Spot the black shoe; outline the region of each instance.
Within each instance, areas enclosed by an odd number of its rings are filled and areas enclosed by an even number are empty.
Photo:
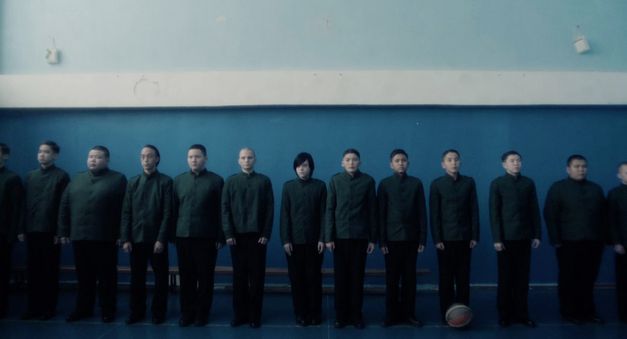
[[[39,320],[44,321],[50,320],[56,316],[56,313],[53,311],[49,311],[51,312],[44,312],[39,318]]]
[[[232,321],[231,319],[230,326],[233,327],[237,327],[242,325],[246,323],[246,321],[241,319],[233,319]]]
[[[41,317],[41,314],[38,314],[34,312],[33,312],[28,311],[21,315],[20,320],[30,320],[37,319]]]
[[[502,319],[500,320],[499,321],[499,326],[505,328],[510,326],[511,324],[512,323],[508,320],[506,319]]]
[[[422,321],[412,316],[410,317],[408,317],[407,322],[412,325],[416,327],[422,327],[423,325]]]
[[[161,316],[153,315],[152,319],[152,323],[156,325],[157,325],[161,324],[165,322],[165,316]]]
[[[592,315],[586,318],[585,321],[596,324],[604,324],[604,320],[599,317],[595,314],[596,315]]]
[[[302,317],[298,316],[297,318],[296,316],[296,324],[302,327],[304,327],[308,325],[307,321]]]
[[[187,327],[191,325],[193,323],[192,319],[185,317],[181,317],[179,320],[179,327]]]
[[[583,321],[579,318],[572,316],[564,315],[563,317],[564,321],[566,321],[576,325],[582,325],[583,323]]]
[[[250,327],[251,328],[259,328],[261,325],[262,324],[258,321],[252,321],[252,323],[251,321],[249,325]]]
[[[198,327],[202,327],[206,326],[209,322],[207,318],[202,318],[204,319],[197,319],[194,324],[194,326]]]
[[[86,318],[92,315],[90,315],[78,312],[73,312],[66,318],[66,322],[73,322],[78,321],[85,318]]]
[[[353,324],[355,328],[359,329],[363,329],[365,328],[365,324],[363,320],[361,319],[358,320],[353,323]]]
[[[101,316],[101,319],[103,323],[110,323],[114,321],[115,320],[115,316],[112,314],[105,314]]]
[[[340,329],[345,327],[346,325],[346,323],[344,321],[340,320],[335,320],[334,325],[335,328]]]
[[[317,326],[321,324],[322,322],[321,317],[317,316],[314,317],[313,317],[309,320],[309,324],[313,326]]]
[[[134,324],[140,322],[144,319],[144,315],[137,315],[131,314],[125,321],[126,324],[129,325]]]
[[[521,323],[522,324],[527,327],[532,328],[538,327],[537,326],[536,322],[530,319],[524,319],[526,320],[522,320]]]

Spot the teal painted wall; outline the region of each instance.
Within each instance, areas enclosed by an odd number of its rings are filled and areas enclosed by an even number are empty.
[[[335,69],[343,70],[400,69],[449,70],[453,69],[502,70],[627,71],[627,2],[620,0],[471,0],[345,0],[296,1],[288,0],[252,1],[226,0],[183,0],[179,1],[141,0],[80,1],[76,0],[2,0],[0,4],[0,73],[11,74],[234,70]],[[578,33],[585,33],[593,49],[582,56],[575,53],[571,42]],[[49,66],[44,59],[45,49],[52,47],[53,37],[62,54],[62,64]]]

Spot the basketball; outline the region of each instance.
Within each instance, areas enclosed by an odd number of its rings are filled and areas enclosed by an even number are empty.
[[[455,328],[461,328],[467,326],[472,320],[473,314],[471,309],[467,306],[462,304],[456,303],[449,307],[445,314],[445,319],[448,325]]]

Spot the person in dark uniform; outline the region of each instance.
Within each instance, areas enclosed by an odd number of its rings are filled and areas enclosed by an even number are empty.
[[[531,248],[538,248],[540,244],[541,232],[541,219],[535,185],[531,179],[521,174],[522,159],[519,153],[515,151],[510,151],[503,154],[501,158],[506,174],[493,180],[490,187],[489,205],[492,234],[495,249],[497,253],[498,278],[497,305],[500,326],[507,327],[513,322],[519,322],[529,327],[536,327],[535,322],[528,317],[528,296]]]
[[[117,287],[117,263],[118,247],[116,243],[119,239],[121,210],[127,182],[124,175],[108,168],[110,153],[105,146],[93,146],[88,154],[87,163],[88,171],[77,174],[64,191],[60,204],[58,232],[62,245],[72,242],[78,285],[78,292],[74,311],[66,319],[69,323],[92,316],[97,292],[101,309],[101,318],[104,323],[110,323],[115,319]]]
[[[400,322],[407,322],[415,326],[422,326],[422,322],[415,317],[416,282],[416,269],[417,255],[424,251],[426,239],[427,216],[423,184],[420,179],[407,174],[409,163],[407,153],[401,149],[394,149],[390,156],[390,166],[393,171],[393,175],[386,178],[380,182],[377,192],[381,250],[385,257],[386,277],[386,316],[383,324],[385,328]],[[399,294],[399,283],[401,286]]]
[[[315,167],[313,157],[308,153],[299,153],[294,160],[293,165],[297,178],[286,182],[283,186],[280,221],[280,234],[287,261],[292,293],[294,311],[297,324],[301,326],[312,325],[319,325],[321,321],[322,285],[321,267],[323,259],[324,244],[323,239],[326,203],[326,185],[323,181],[312,178]]]
[[[576,154],[570,156],[567,161],[567,168],[568,178],[555,182],[550,188],[545,202],[544,215],[547,226],[550,243],[555,247],[558,265],[558,291],[561,315],[567,321],[577,324],[585,322],[602,323],[595,310],[593,291],[602,256],[606,234],[606,201],[602,188],[597,184],[587,180],[587,160],[581,155]]]
[[[8,302],[8,292],[10,276],[11,252],[12,246],[17,239],[17,235],[23,221],[23,199],[24,193],[21,178],[16,174],[5,167],[10,155],[10,149],[8,145],[0,142],[0,319],[6,317]]]
[[[616,290],[617,296],[618,315],[621,322],[627,323],[627,257],[626,253],[627,243],[627,162],[623,162],[618,167],[618,177],[621,183],[618,187],[613,188],[608,194],[608,198],[609,222],[611,238],[615,253]]]
[[[274,200],[271,182],[267,176],[254,171],[254,166],[256,159],[255,152],[249,148],[242,148],[239,153],[238,161],[242,172],[233,175],[226,181],[222,197],[222,217],[223,229],[227,243],[230,247],[233,267],[233,304],[234,316],[230,326],[236,327],[248,322],[251,328],[260,328],[261,322],[266,262],[267,243],[271,235],[274,213]]]
[[[445,322],[445,313],[452,304],[459,303],[469,306],[470,294],[470,273],[471,251],[476,245],[479,240],[479,215],[475,179],[459,174],[460,163],[460,153],[452,148],[443,152],[441,164],[446,173],[432,182],[430,189],[430,213],[432,237],[437,250],[439,277],[439,287],[440,307],[442,319]]]
[[[373,252],[377,238],[377,213],[375,183],[373,178],[359,170],[360,162],[360,153],[355,149],[348,149],[343,153],[342,164],[344,172],[334,175],[330,180],[327,198],[327,204],[325,236],[325,246],[334,254],[335,306],[336,318],[334,326],[342,329],[349,322],[359,329],[363,329],[365,325],[362,314],[364,275],[367,255]]]
[[[25,221],[24,228],[19,236],[20,240],[26,238],[27,256],[27,291],[28,296],[27,311],[22,315],[21,320],[37,319],[42,320],[48,320],[56,314],[59,286],[60,245],[57,235],[57,225],[59,209],[62,194],[69,182],[69,175],[63,170],[55,166],[55,162],[60,152],[60,147],[53,141],[44,141],[39,146],[37,158],[39,164],[39,168],[28,173],[25,180],[26,192]]]
[[[218,250],[224,245],[224,238],[221,228],[220,202],[224,181],[220,176],[206,169],[207,154],[205,146],[198,144],[194,144],[188,148],[187,160],[190,170],[177,176],[174,181],[174,212],[176,223],[176,244],[181,283],[180,294],[181,316],[178,324],[185,328],[193,323],[197,326],[204,326],[208,323],[213,300],[215,268]]]
[[[153,324],[159,324],[165,321],[167,309],[169,268],[168,253],[168,240],[169,230],[172,219],[172,179],[158,171],[157,167],[160,161],[160,152],[154,145],[145,145],[140,152],[140,162],[143,169],[142,173],[130,179],[124,198],[121,221],[120,238],[124,252],[130,253],[131,279],[130,302],[130,314],[126,321],[129,325],[143,320],[146,312],[146,280],[147,266],[150,261],[154,275],[154,291],[151,307]]]

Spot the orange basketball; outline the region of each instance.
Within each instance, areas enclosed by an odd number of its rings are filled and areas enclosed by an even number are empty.
[[[462,304],[456,303],[449,307],[445,314],[445,319],[448,325],[455,328],[461,328],[467,326],[472,320],[473,314],[471,309],[467,306]]]

